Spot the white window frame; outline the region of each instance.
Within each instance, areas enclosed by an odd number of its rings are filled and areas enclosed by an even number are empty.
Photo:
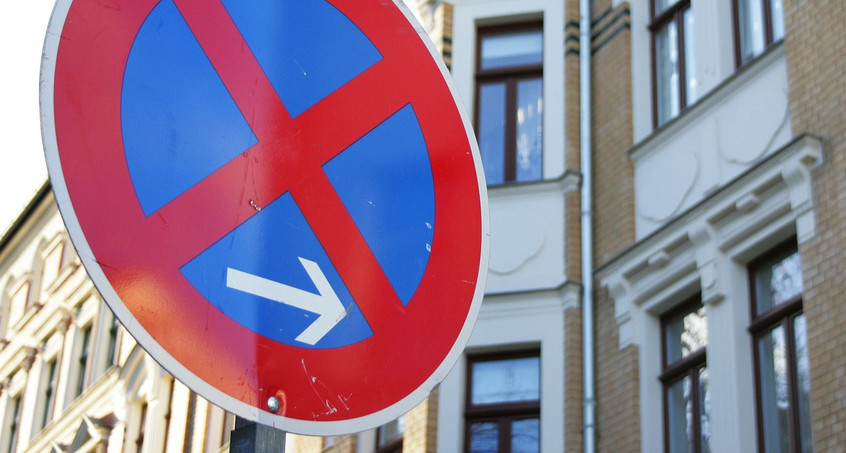
[[[696,22],[692,46],[696,60],[694,77],[697,81],[697,100],[701,100],[712,90],[717,87],[736,70],[734,56],[732,2],[707,0],[691,0],[691,10]],[[638,143],[660,128],[654,127],[653,118],[652,57],[651,34],[649,28],[651,20],[651,0],[630,0],[631,22],[632,68],[632,93],[634,142]],[[623,2],[615,0],[614,7]],[[687,105],[688,110],[697,103]],[[664,125],[673,123],[672,118]],[[676,118],[684,116],[682,111]]]
[[[39,366],[39,371],[37,379],[37,392],[34,410],[32,414],[32,432],[30,437],[33,438],[45,428],[50,425],[51,421],[59,415],[60,409],[58,402],[60,394],[61,372],[61,358],[59,352],[56,351],[49,355],[42,354]],[[45,399],[45,393],[49,385],[52,386],[52,394],[49,399]],[[51,380],[49,365],[51,361],[55,361],[52,379]],[[45,420],[42,427],[41,420]]]
[[[542,180],[554,180],[564,175],[565,166],[564,159],[565,142],[564,133],[564,70],[564,2],[547,2],[543,0],[506,0],[490,1],[456,0],[454,4],[453,29],[452,74],[458,91],[469,114],[473,118],[472,106],[476,105],[475,94],[475,83],[477,31],[479,27],[503,24],[517,24],[541,20],[543,24],[543,133]],[[577,117],[568,121],[580,121]]]
[[[564,451],[565,434],[561,424],[565,408],[564,382],[565,362],[565,311],[579,307],[580,288],[575,285],[567,285],[561,289],[540,292],[520,293],[486,297],[472,334],[465,349],[467,354],[519,351],[530,349],[540,349],[540,392],[542,396],[540,411],[541,452],[547,453]],[[438,405],[438,428],[437,451],[464,452],[464,404],[466,400],[467,358],[463,354],[440,386]]]
[[[26,423],[26,406],[28,403],[26,400],[26,388],[27,372],[23,369],[19,369],[12,373],[5,387],[0,395],[0,438],[3,442],[0,447],[4,453],[8,453],[5,450],[11,440],[9,436],[13,421],[16,422],[16,435],[15,444],[18,450],[22,446],[27,444],[27,437],[24,431]],[[14,416],[12,402],[18,397],[17,417],[16,421],[12,420]]]

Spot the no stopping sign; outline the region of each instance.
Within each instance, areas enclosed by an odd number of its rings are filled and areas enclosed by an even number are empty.
[[[324,435],[361,431],[390,421],[423,400],[451,368],[466,343],[481,304],[488,250],[487,199],[477,146],[442,64],[404,8],[391,2],[356,0],[59,0],[48,32],[42,76],[42,123],[48,166],[57,201],[79,255],[105,300],[139,344],[181,381],[217,405],[246,418],[298,433]],[[280,407],[266,405],[271,396]]]

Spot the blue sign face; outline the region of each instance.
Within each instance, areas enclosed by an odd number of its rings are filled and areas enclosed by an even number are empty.
[[[143,24],[129,54],[121,101],[123,135],[128,169],[142,210],[149,217],[209,175],[261,142],[246,120],[172,0],[161,1]],[[286,191],[245,222],[181,267],[181,272],[203,297],[232,320],[258,334],[281,343],[304,348],[336,348],[360,342],[374,333],[299,206],[311,200],[298,200]],[[435,216],[435,196],[428,150],[414,108],[409,104],[389,116],[321,167],[403,304],[407,306],[424,275],[432,245]],[[291,117],[299,116],[382,58],[366,36],[333,6],[322,0],[225,0],[225,6]],[[280,146],[277,153],[305,152]]]
[[[139,200],[146,214],[151,214],[258,142],[256,137],[172,0],[163,0],[153,10],[138,33],[127,62],[121,108],[126,156]],[[224,0],[224,5],[291,116],[297,116],[380,60],[381,56],[363,33],[334,7],[322,0]]]

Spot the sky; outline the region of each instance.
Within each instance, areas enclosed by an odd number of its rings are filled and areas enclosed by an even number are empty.
[[[0,219],[0,234],[5,233],[47,178],[47,173],[41,137],[39,102],[39,79],[42,48],[54,0],[27,0],[21,1],[4,2],[3,12],[0,16],[0,137]]]

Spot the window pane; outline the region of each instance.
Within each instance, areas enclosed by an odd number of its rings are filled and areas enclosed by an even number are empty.
[[[763,51],[765,47],[765,37],[764,18],[761,0],[738,0],[738,19],[740,26],[740,35],[741,61],[745,63]]]
[[[24,315],[29,297],[30,283],[27,281],[16,290],[10,298],[8,316],[9,322],[8,326],[11,327],[21,319]]]
[[[770,5],[773,35],[773,41],[777,41],[784,38],[784,21],[783,0],[770,0]]]
[[[81,340],[80,339],[79,350],[76,366],[76,375],[74,383],[74,398],[80,396],[87,386],[85,380],[90,348],[90,343],[92,327],[90,324],[79,333]]]
[[[378,431],[378,446],[383,446],[401,437],[404,433],[405,421],[404,416],[400,416],[399,418],[380,427]]]
[[[60,273],[63,254],[63,243],[58,243],[46,256],[43,263],[42,281],[44,285],[48,287],[54,282]]]
[[[6,435],[7,435],[6,451],[12,452],[15,451],[20,430],[21,406],[21,396],[20,394],[7,401],[6,424]],[[6,436],[0,436],[1,438]]]
[[[702,348],[706,347],[708,342],[707,327],[704,305],[687,312],[670,318],[666,321],[665,332],[666,349],[667,353],[667,365],[672,364],[678,360],[686,357]]]
[[[471,423],[469,440],[470,442],[470,453],[498,453],[498,447],[499,430],[496,422]]]
[[[704,367],[699,370],[699,387],[698,391],[699,401],[700,438],[700,453],[708,453],[711,451],[710,446],[711,435],[710,428],[710,403],[709,378],[708,369]]]
[[[691,440],[693,432],[693,409],[690,378],[687,376],[668,387],[667,399],[668,411],[669,453],[674,453],[689,452],[691,447]]]
[[[539,400],[539,357],[534,357],[516,359],[479,362],[473,363],[472,370],[473,376],[471,401],[473,405],[508,402],[529,401]]]
[[[540,443],[539,436],[540,432],[539,419],[515,420],[511,426],[511,449],[512,453],[538,453]]]
[[[788,413],[789,408],[786,346],[783,328],[779,327],[760,338],[758,343],[761,379],[761,389],[765,445],[765,451],[770,452],[789,452]]]
[[[52,413],[55,397],[55,386],[57,366],[57,359],[55,358],[44,364],[41,381],[41,395],[39,395],[39,407],[36,414],[35,424],[33,432],[33,437],[43,429],[52,418]]]
[[[685,63],[686,105],[690,106],[695,102],[698,97],[698,80],[696,74],[695,41],[694,37],[695,25],[693,10],[689,8],[684,11],[683,15]]]
[[[677,36],[677,27],[676,22],[671,22],[656,34],[656,54],[657,90],[656,94],[659,126],[675,116],[680,112],[679,93],[679,82]]]
[[[677,3],[680,0],[654,0],[655,11],[655,15],[658,15],[669,8],[671,6]]]
[[[800,258],[798,252],[794,251],[788,255],[777,257],[770,261],[763,264],[755,273],[757,314],[761,314],[780,304],[790,300],[801,294],[803,289]]]
[[[533,181],[542,179],[541,169],[542,153],[542,116],[543,112],[542,79],[538,78],[518,82],[517,127],[516,181]]]
[[[797,388],[799,407],[800,430],[802,449],[803,453],[813,453],[812,432],[810,410],[810,383],[809,366],[807,344],[806,325],[804,315],[798,315],[794,321],[794,337],[796,354],[797,380]]]
[[[492,185],[504,183],[505,128],[505,106],[506,86],[504,82],[480,85],[479,116],[479,123],[478,127],[479,143],[487,184]]]
[[[518,32],[483,37],[481,47],[481,70],[542,63],[543,41],[542,31],[538,30]]]

